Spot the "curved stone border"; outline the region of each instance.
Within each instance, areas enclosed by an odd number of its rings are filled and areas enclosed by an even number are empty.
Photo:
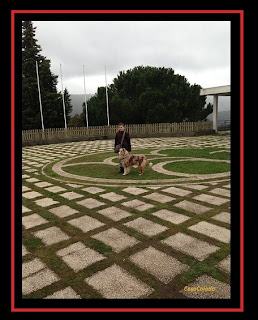
[[[113,157],[115,156],[104,159],[102,163],[105,164],[116,166],[119,164],[113,162],[114,159],[118,159],[118,157],[117,156]]]
[[[92,186],[96,182],[95,185],[105,187],[121,187],[125,185],[124,181],[126,180],[120,181],[122,180],[114,180],[113,185],[112,182],[111,184],[109,179],[106,179],[106,181],[97,181],[92,181],[88,179],[84,181],[80,180],[80,181],[69,180],[72,178],[68,177],[67,179],[60,179],[52,177],[45,173],[44,170],[46,167],[50,165],[50,163],[46,163],[42,168],[42,174],[50,179],[64,183],[77,183],[79,184]],[[183,178],[179,179],[175,179],[151,180],[151,183],[148,184],[147,187],[164,187],[173,185],[174,186],[179,186],[185,183],[190,184],[199,184],[200,182],[199,180],[195,181],[195,179],[188,179],[186,180]],[[217,180],[215,180],[202,181],[206,184],[213,184],[219,181],[220,182],[226,182],[230,181],[230,175],[224,179]],[[142,182],[138,180],[130,180],[133,181],[128,183],[135,187],[135,184],[141,183],[146,185],[146,180]],[[159,181],[163,182],[162,183],[161,185]]]
[[[199,175],[193,174],[189,174],[177,172],[170,171],[163,168],[166,164],[176,162],[182,162],[187,160],[188,161],[194,161],[213,162],[225,162],[230,163],[230,161],[228,160],[211,159],[207,158],[185,158],[183,159],[172,160],[168,161],[162,162],[152,166],[152,169],[157,172],[167,175],[174,175],[184,177],[195,177],[198,179],[205,177],[210,178],[218,178],[227,176],[231,173],[230,172],[226,172],[214,174],[197,174]]]
[[[185,182],[199,180],[205,180],[209,179],[225,177],[229,176],[229,172],[221,174],[203,175],[192,175],[189,177],[178,178],[172,179],[163,179],[141,180],[126,180],[110,179],[96,178],[81,176],[65,172],[62,168],[67,160],[67,159],[63,160],[62,160],[57,163],[53,165],[52,170],[59,175],[67,178],[82,181],[102,183],[115,183],[116,185],[127,184],[159,184],[172,183]],[[195,160],[198,159],[197,157]]]
[[[94,162],[95,161],[91,162],[83,162],[64,164],[63,167],[68,167],[80,165],[93,164],[103,164],[103,162],[96,162],[98,161]]]
[[[166,154],[160,154],[158,153],[162,150],[167,150],[165,149],[160,149],[152,151],[149,153],[152,155],[157,155],[163,157],[169,156]]]

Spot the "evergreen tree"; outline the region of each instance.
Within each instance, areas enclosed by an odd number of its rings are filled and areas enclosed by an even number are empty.
[[[205,106],[206,97],[199,94],[201,87],[198,85],[190,85],[185,77],[179,74],[175,74],[173,68],[161,68],[139,66],[129,70],[121,72],[108,88],[110,119],[110,124],[116,124],[120,122],[131,123],[147,123],[170,122],[195,121],[205,120],[208,114],[212,113],[212,105]],[[92,114],[90,118],[94,120],[94,125],[106,125],[106,120],[105,112],[106,106],[104,92],[104,88],[99,88],[98,92],[96,96],[90,99],[89,104]]]
[[[72,117],[71,118],[69,122],[69,127],[86,127],[85,122],[84,114],[83,113],[79,114],[81,115],[77,114]]]
[[[72,117],[70,117],[68,125],[70,127],[86,127],[86,109],[85,102],[83,102],[82,107],[82,113],[80,114],[76,114]]]
[[[64,120],[62,98],[60,92],[57,92],[56,85],[57,87],[57,76],[52,73],[50,69],[50,60],[40,54],[42,48],[37,43],[35,36],[36,27],[33,27],[32,21],[24,21],[22,24],[22,129],[41,129],[41,124],[38,89],[36,71],[36,61],[38,61],[39,78],[44,124],[44,128],[53,128],[64,127]],[[69,121],[69,119],[72,108],[68,91],[67,88],[65,93],[66,105],[66,116]]]
[[[35,28],[33,28],[31,21],[24,21],[22,24],[23,33],[22,42],[22,129],[32,129],[41,128],[41,124],[39,108],[39,100],[37,82],[35,65],[35,61],[41,62],[41,58],[40,53],[41,49],[37,42],[34,38],[35,34]]]
[[[70,95],[66,87],[64,90],[65,112],[66,112],[66,118],[67,126],[69,126],[69,124],[71,117],[72,107]],[[62,107],[57,116],[56,125],[55,127],[61,128],[64,127],[64,120],[63,105],[63,101],[62,103]]]
[[[92,126],[103,125],[107,125],[107,115],[106,98],[106,94],[105,87],[99,87],[97,91],[97,94],[94,96],[87,102],[88,110],[89,125]]]

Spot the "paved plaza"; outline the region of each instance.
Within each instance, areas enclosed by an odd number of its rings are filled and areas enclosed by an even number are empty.
[[[119,167],[117,157],[113,152],[113,140],[86,141],[24,147],[22,157],[22,230],[23,235],[22,252],[22,288],[23,298],[56,299],[89,299],[94,298],[111,299],[154,299],[158,298],[181,299],[227,299],[231,298],[230,283],[230,215],[230,172],[215,172],[202,174],[178,172],[169,169],[168,165],[181,160],[178,156],[166,158],[165,150],[216,148],[217,153],[230,153],[230,135],[218,135],[209,136],[132,139],[132,150],[149,150],[147,155],[157,161],[152,168],[145,168],[161,175],[156,179],[133,180],[130,174],[124,177],[118,174]],[[103,165],[114,168],[115,176],[90,176],[71,173],[72,166],[81,165],[80,160],[87,155],[92,155],[84,165]],[[217,158],[201,159],[188,156],[183,158],[184,162],[189,161],[209,162],[228,161]],[[101,154],[108,154],[104,160],[98,160]],[[163,174],[166,179],[159,178]]]

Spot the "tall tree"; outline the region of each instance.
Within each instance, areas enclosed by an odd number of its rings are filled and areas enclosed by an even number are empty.
[[[60,92],[57,92],[57,76],[52,73],[50,69],[51,65],[50,60],[41,55],[41,46],[37,44],[37,40],[35,38],[35,33],[36,27],[33,27],[32,21],[24,21],[22,24],[22,129],[41,129],[41,124],[38,87],[37,83],[36,68],[36,60],[38,63],[39,77],[44,123],[44,128],[51,128],[64,127],[64,123],[62,99]],[[69,118],[72,108],[69,98],[69,94],[66,88],[66,116]]]
[[[34,29],[31,21],[24,21],[22,24],[22,89],[22,129],[32,129],[41,128],[41,123],[39,109],[39,103],[37,83],[36,73],[35,66],[35,61],[41,62],[41,57],[40,53],[41,49],[34,37],[35,35],[35,27]]]
[[[110,123],[115,124],[119,122],[132,123],[146,123],[169,122],[194,121],[204,120],[212,111],[212,107],[210,103],[206,109],[205,104],[206,96],[202,97],[199,93],[201,88],[199,85],[191,85],[183,75],[175,74],[173,68],[161,68],[139,66],[126,71],[120,72],[108,89],[110,117]],[[105,109],[105,100],[103,97],[103,90],[88,102],[92,111]],[[97,117],[94,125],[99,125],[104,124]]]
[[[65,112],[66,112],[66,120],[69,127],[69,122],[71,118],[72,107],[70,95],[66,87],[64,90]],[[64,127],[64,117],[63,108],[62,106],[62,110],[58,110],[59,114],[58,112],[56,123],[56,127],[60,128]],[[63,103],[62,101],[62,105],[63,107]]]
[[[105,87],[99,87],[97,91],[97,94],[95,95],[87,102],[88,110],[89,125],[92,126],[103,125],[107,125],[107,116],[106,95]]]

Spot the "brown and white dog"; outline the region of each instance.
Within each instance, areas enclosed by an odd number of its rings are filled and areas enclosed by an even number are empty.
[[[142,175],[144,171],[145,166],[151,167],[153,165],[147,159],[145,155],[132,155],[124,148],[120,148],[119,152],[119,156],[120,162],[124,169],[124,171],[123,175],[127,175],[129,173],[132,166],[137,166],[139,170],[139,175]]]

